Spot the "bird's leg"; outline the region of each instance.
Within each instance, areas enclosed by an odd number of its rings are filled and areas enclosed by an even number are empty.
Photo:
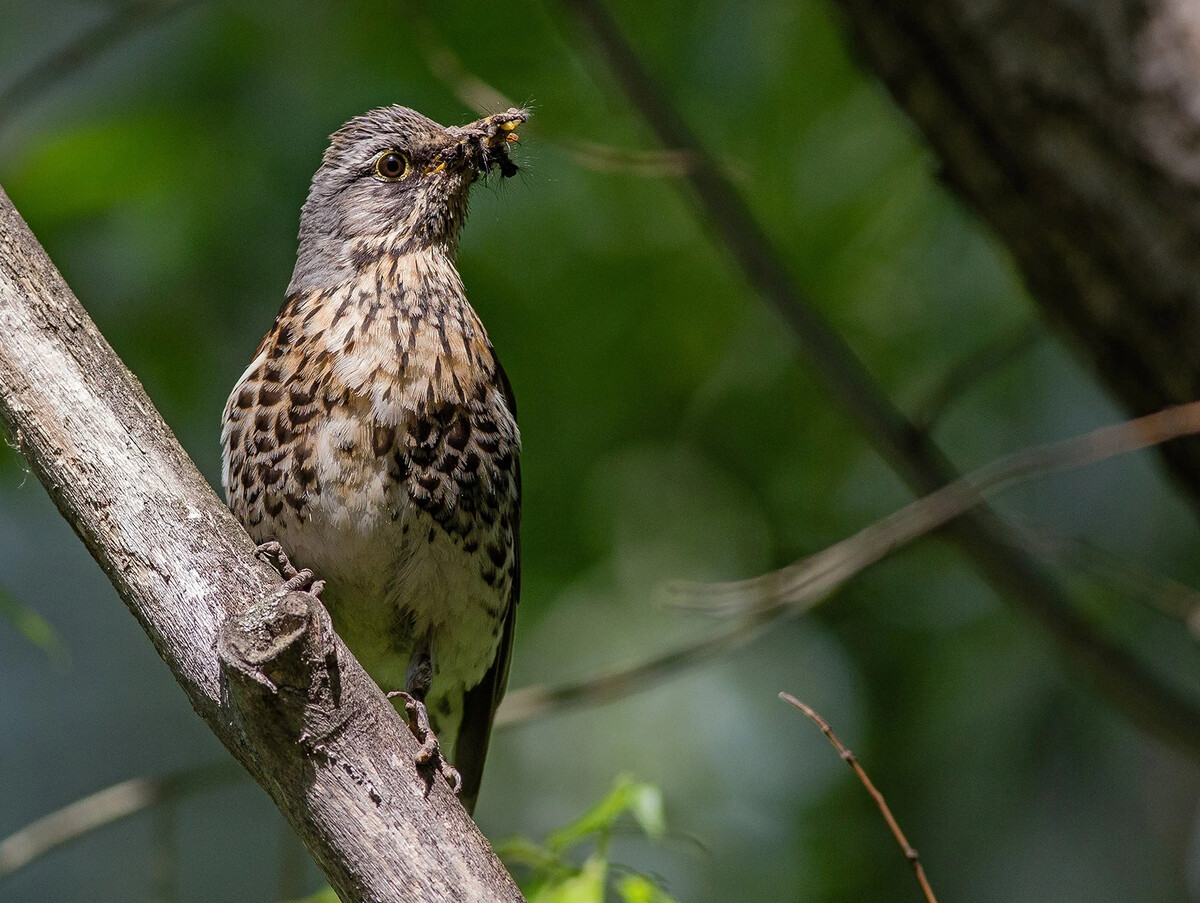
[[[273,563],[285,581],[278,592],[285,593],[305,590],[318,597],[326,584],[324,580],[315,580],[313,572],[307,568],[298,570],[294,567],[280,544],[275,541],[269,541],[256,546],[256,556],[268,563]]]
[[[398,698],[403,701],[411,730],[421,746],[414,759],[419,770],[434,769],[443,776],[457,795],[463,783],[460,774],[442,755],[438,738],[432,729],[427,709],[424,703],[432,684],[433,672],[432,656],[426,641],[414,649],[405,675],[405,690],[387,693],[389,699]]]

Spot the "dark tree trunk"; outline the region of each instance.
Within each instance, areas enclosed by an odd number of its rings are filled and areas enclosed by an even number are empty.
[[[878,73],[942,158],[947,183],[977,208],[1011,250],[1049,324],[1080,350],[1115,397],[1136,415],[1200,396],[1200,5],[1191,0],[959,0],[839,0],[864,61]],[[1200,441],[1170,443],[1163,450],[1171,471],[1200,507]]]

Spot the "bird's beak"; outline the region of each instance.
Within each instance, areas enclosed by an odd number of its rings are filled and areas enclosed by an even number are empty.
[[[425,171],[429,174],[446,170],[456,171],[469,168],[477,175],[484,175],[495,167],[499,168],[503,177],[514,176],[519,169],[508,154],[508,147],[520,139],[515,129],[529,118],[528,110],[512,108],[504,112],[484,117],[466,126],[447,128],[451,143],[435,157]]]

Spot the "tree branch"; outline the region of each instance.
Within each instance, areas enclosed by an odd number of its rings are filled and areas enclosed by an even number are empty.
[[[683,606],[727,617],[757,614],[768,616],[785,608],[807,608],[818,598],[828,595],[858,573],[983,504],[986,497],[1004,489],[1047,474],[1095,464],[1174,440],[1200,434],[1200,402],[1192,402],[1132,420],[1101,427],[1083,435],[1021,449],[991,462],[871,524],[851,536],[790,565],[753,578],[721,583],[681,583],[674,586]],[[1029,539],[1022,545],[1045,547],[1042,542]]]
[[[497,713],[497,727],[555,715],[573,708],[607,703],[644,690],[757,639],[783,617],[803,613],[829,597],[859,573],[983,504],[985,498],[1008,487],[1059,471],[1092,465],[1178,438],[1200,434],[1200,401],[1133,420],[1101,427],[1083,435],[1020,450],[1000,458],[874,522],[854,534],[781,569],[753,578],[723,583],[678,583],[673,586],[677,606],[734,621],[733,625],[713,635],[630,666],[556,686],[534,685],[510,692]],[[1164,593],[1154,604],[1190,626],[1196,615],[1196,592],[1141,571],[1132,575],[1110,563],[1102,572],[1092,561],[1085,564],[1143,602],[1154,589]],[[1061,555],[1061,542],[1052,551],[1046,539],[1023,533],[1023,543],[1049,558],[1051,551]]]
[[[882,794],[875,786],[853,752],[844,745],[826,721],[813,709],[790,694],[781,691],[780,698],[795,707],[816,724],[854,773],[871,797],[913,871],[926,903],[938,903],[926,876],[917,851],[910,844]]]
[[[923,496],[960,476],[933,439],[898,410],[859,359],[797,287],[777,247],[725,174],[633,49],[601,0],[561,0],[591,36],[590,46],[602,54],[617,82],[664,146],[692,153],[696,165],[686,176],[704,222],[729,253],[751,287],[776,310],[795,335],[807,359],[837,403],[842,406],[866,437],[914,492]],[[1132,721],[1200,758],[1200,707],[1173,689],[1075,609],[1064,588],[1042,564],[1022,547],[1019,534],[986,506],[978,507],[946,528],[946,532],[998,592],[1019,609],[1034,617],[1058,644],[1065,656]]]
[[[222,760],[159,777],[141,777],[129,779],[84,796],[34,821],[0,841],[0,880],[15,873],[36,859],[91,832],[155,805],[245,778],[245,772],[232,761]]]
[[[0,419],[60,510],[103,568],[200,714],[233,755],[271,795],[344,901],[521,901],[521,894],[474,824],[441,781],[427,782],[412,762],[418,746],[406,726],[333,632],[323,605],[307,593],[278,594],[279,577],[254,557],[252,542],[196,470],[132,375],[116,357],[0,189]]]

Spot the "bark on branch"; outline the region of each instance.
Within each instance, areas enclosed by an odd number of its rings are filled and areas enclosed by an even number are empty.
[[[346,901],[520,901],[520,892],[477,828],[440,779],[428,783],[412,764],[417,745],[407,727],[334,633],[323,605],[306,593],[279,594],[279,577],[253,556],[253,544],[189,460],[136,380],[115,355],[0,189],[0,420],[60,510],[91,551],[211,729],[271,796],[308,847],[340,896]]]
[[[1192,0],[987,0],[839,0],[862,55],[929,139],[943,161],[946,181],[977,208],[1010,248],[1048,322],[1081,349],[1110,391],[1136,415],[1200,397],[1200,5]],[[1200,442],[1193,440],[1163,446],[1172,471],[1200,507]]]

